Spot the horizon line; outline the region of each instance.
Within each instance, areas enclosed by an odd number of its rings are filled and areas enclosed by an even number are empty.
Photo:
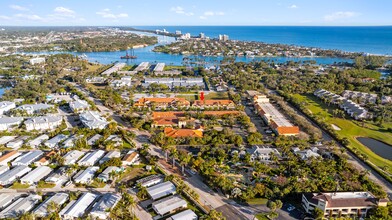
[[[220,26],[225,27],[392,27],[392,24],[388,25],[288,25],[281,25],[277,24],[273,25],[231,25],[227,24],[223,25],[214,24],[208,25],[171,25],[173,24],[167,25],[114,25],[4,25],[0,24],[0,27],[162,27],[166,26],[173,27],[216,27]]]

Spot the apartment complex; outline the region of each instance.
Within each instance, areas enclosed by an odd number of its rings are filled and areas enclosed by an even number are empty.
[[[254,104],[256,113],[260,115],[262,118],[271,128],[277,135],[283,135],[287,136],[298,135],[299,133],[299,128],[298,126],[294,126],[283,114],[271,104],[268,98],[264,95],[255,95],[254,98]]]
[[[378,199],[373,195],[369,192],[332,192],[330,193],[304,193],[302,196],[302,205],[307,213],[311,213],[316,207],[324,211],[324,217],[328,218],[345,217],[355,217],[357,216],[362,218],[367,217],[368,211],[378,206],[387,206],[387,199]]]

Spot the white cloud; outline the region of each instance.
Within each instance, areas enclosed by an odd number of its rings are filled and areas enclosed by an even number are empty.
[[[76,13],[72,10],[68,8],[62,7],[56,7],[54,10],[54,12],[62,14],[74,14]]]
[[[225,13],[220,11],[216,12],[210,11],[206,11],[205,13],[204,11],[204,16],[221,16],[225,15]]]
[[[350,11],[343,12],[341,11],[342,12],[337,12],[324,16],[324,20],[327,21],[333,21],[355,17],[360,15],[359,13]]]
[[[1,15],[0,15],[0,19],[3,20],[9,20],[12,18],[7,16]]]
[[[45,20],[41,17],[37,15],[33,14],[34,15],[28,14],[16,14],[15,17],[20,18],[21,18],[33,21],[43,21]]]
[[[215,14],[215,13],[211,11],[206,11],[208,12],[204,12],[204,16],[214,16]]]
[[[10,5],[9,7],[12,9],[20,11],[29,11],[29,9],[28,8],[17,5]]]
[[[180,6],[175,6],[177,7],[173,7],[169,10],[178,14],[182,14],[188,16],[193,16],[194,14],[193,12],[189,12],[185,11],[185,9],[184,8]]]
[[[183,8],[179,6],[175,6],[177,7],[173,7],[169,10],[172,11],[178,14],[184,14],[185,13],[184,8]]]
[[[204,16],[200,16],[199,18],[203,20],[206,20],[208,18]]]
[[[111,12],[111,10],[106,8],[106,9],[101,10],[103,11],[96,12],[96,14],[101,16],[103,18],[117,19],[118,18],[124,18],[128,17],[128,14],[126,13],[115,14]]]
[[[288,7],[291,9],[296,9],[300,8],[296,5],[294,4]]]

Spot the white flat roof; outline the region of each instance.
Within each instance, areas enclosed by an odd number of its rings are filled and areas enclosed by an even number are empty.
[[[93,203],[98,196],[98,195],[86,192],[80,198],[70,205],[67,205],[62,211],[61,209],[60,215],[62,215],[66,217],[70,217],[75,218],[82,217],[85,213],[86,209]]]
[[[178,196],[171,196],[160,200],[153,203],[152,202],[152,206],[156,212],[160,215],[163,215],[176,209],[187,205],[187,203],[185,200]]]
[[[176,188],[174,184],[168,181],[150,187],[146,189],[148,193],[154,201],[165,196],[170,195],[176,193]]]
[[[52,202],[53,202],[60,206],[65,203],[68,199],[68,194],[66,193],[56,193],[56,194],[48,198],[43,202],[36,208],[34,209],[33,213],[36,215],[43,217],[47,216],[49,214],[47,209],[49,204]]]
[[[20,193],[2,193],[4,194],[0,194],[0,209],[3,209],[4,208],[23,195]]]
[[[0,213],[0,218],[14,218],[21,214],[25,213],[29,211],[38,203],[41,198],[41,196],[37,195],[29,195],[28,197],[20,198],[13,203],[1,212]]]
[[[84,153],[84,152],[76,150],[71,150],[73,151],[70,151],[63,156],[64,160],[64,164],[67,165],[75,164],[78,159],[85,154]]]
[[[44,166],[39,166],[39,167],[30,172],[19,180],[22,182],[30,182],[34,183],[37,182],[42,179],[48,175],[52,172],[52,169],[50,167]]]
[[[271,117],[269,119],[273,120],[279,127],[292,127],[293,125],[287,120],[285,116],[281,113],[270,103],[257,103],[263,110],[263,111]]]
[[[188,209],[188,210],[183,211],[172,216],[171,215],[171,220],[197,220],[198,218],[198,217],[192,210]]]
[[[79,161],[78,162],[79,165],[82,165],[86,163],[93,165],[98,162],[101,157],[105,154],[105,151],[101,150],[96,150],[98,151],[93,151],[88,153]]]
[[[108,213],[108,209],[109,210],[115,206],[121,199],[121,197],[120,195],[109,193],[107,193],[103,195],[95,205],[90,213],[92,215],[99,215]]]

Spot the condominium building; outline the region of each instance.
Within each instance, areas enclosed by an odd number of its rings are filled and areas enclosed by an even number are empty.
[[[375,208],[378,206],[386,206],[388,200],[384,199],[378,199],[373,195],[369,192],[331,192],[329,193],[306,193],[302,194],[302,205],[307,213],[312,213],[316,207],[322,210],[325,218],[348,217],[356,217],[365,218],[370,210]]]
[[[256,113],[260,115],[262,118],[271,128],[277,135],[283,135],[287,136],[298,135],[299,133],[299,127],[294,125],[280,112],[270,103],[268,98],[266,96],[262,95],[257,95],[254,97],[254,101],[255,109]]]
[[[41,116],[39,117],[30,118],[24,122],[27,131],[38,130],[51,130],[56,128],[61,125],[63,120],[62,116]]]

